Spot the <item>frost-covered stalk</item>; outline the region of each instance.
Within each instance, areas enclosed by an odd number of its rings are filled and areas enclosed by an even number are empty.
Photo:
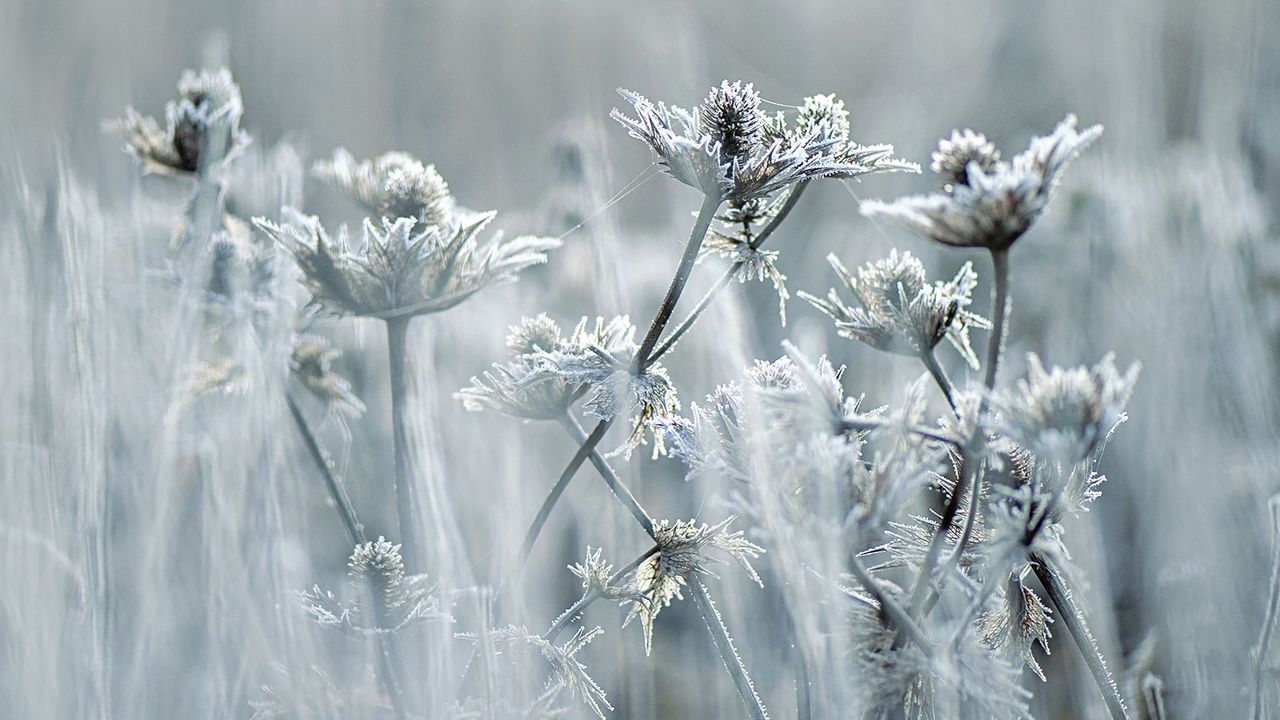
[[[747,671],[735,647],[721,616],[702,583],[696,582],[690,586],[690,593],[727,671],[733,681],[738,694],[753,720],[768,720],[768,713],[756,691]]]
[[[286,401],[292,417],[310,456],[320,473],[331,498],[347,532],[353,546],[365,543],[367,539],[353,507],[330,463],[329,459],[292,396],[286,393]]]
[[[1272,518],[1272,566],[1266,611],[1255,660],[1254,720],[1262,720],[1264,716],[1265,689],[1264,684],[1265,680],[1267,660],[1280,609],[1280,494],[1272,498],[1269,503]]]
[[[1086,624],[1083,612],[1076,605],[1064,577],[1058,569],[1051,566],[1044,555],[1032,555],[1031,562],[1036,574],[1058,611],[1058,616],[1066,626],[1077,646],[1102,696],[1112,720],[1127,720],[1128,716],[1119,689],[1107,667],[1103,656]]]
[[[672,349],[684,335],[688,332],[719,293],[735,279],[747,260],[739,260],[734,262],[704,295],[690,312],[660,344],[654,351],[653,356],[655,360],[659,359]],[[810,181],[806,180],[797,184],[791,189],[782,205],[761,231],[750,243],[750,250],[758,250],[796,206]]]
[[[417,540],[416,518],[418,513],[413,471],[408,450],[408,436],[405,417],[406,404],[408,399],[408,355],[406,346],[408,330],[411,317],[396,317],[385,320],[387,334],[390,381],[392,444],[394,460],[394,488],[400,541],[403,545],[402,553],[408,566],[415,567],[414,562],[418,559],[421,548]]]

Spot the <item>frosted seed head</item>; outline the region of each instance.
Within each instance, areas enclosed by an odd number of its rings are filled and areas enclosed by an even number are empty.
[[[722,162],[744,161],[761,146],[764,116],[760,109],[760,97],[751,84],[738,81],[731,83],[725,80],[717,87],[713,87],[698,109],[699,129],[715,143],[719,143]]]

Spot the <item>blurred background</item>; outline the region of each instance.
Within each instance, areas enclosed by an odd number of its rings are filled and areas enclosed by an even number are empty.
[[[789,107],[818,92],[844,98],[858,142],[895,144],[898,155],[926,165],[938,139],[967,126],[984,132],[1010,157],[1071,112],[1107,133],[1072,166],[1049,214],[1013,252],[1013,320],[1002,384],[1020,376],[1027,350],[1059,365],[1094,363],[1107,351],[1144,366],[1127,422],[1108,449],[1104,498],[1069,528],[1072,557],[1092,581],[1083,594],[1101,643],[1121,679],[1151,671],[1163,678],[1170,717],[1243,717],[1267,595],[1272,531],[1266,500],[1280,490],[1276,385],[1280,330],[1280,41],[1280,4],[1270,0],[911,3],[870,2],[558,2],[296,1],[0,0],[0,360],[0,709],[11,718],[253,717],[289,686],[319,695],[360,680],[367,663],[354,642],[317,633],[294,606],[293,590],[340,585],[350,549],[288,419],[277,378],[216,406],[183,399],[194,334],[174,305],[163,258],[191,188],[169,178],[143,177],[102,124],[130,107],[159,116],[183,69],[227,63],[241,87],[252,148],[228,178],[228,209],[275,218],[286,203],[333,222],[359,223],[359,208],[309,177],[310,164],[345,146],[359,159],[401,149],[436,165],[463,206],[499,210],[498,227],[565,238],[548,265],[413,326],[413,446],[431,502],[428,572],[459,597],[458,626],[422,631],[432,667],[415,692],[450,694],[471,647],[451,634],[478,629],[477,587],[509,575],[520,536],[575,444],[557,427],[465,411],[453,394],[502,355],[507,326],[542,311],[570,327],[581,316],[627,314],[644,328],[665,289],[699,200],[696,192],[652,171],[650,152],[607,118],[618,86],[688,107],[722,79],[752,81],[767,101]],[[835,336],[829,320],[797,301],[780,328],[773,289],[758,283],[729,292],[667,362],[686,404],[736,377],[751,358],[776,359],[784,338],[846,366],[845,388],[872,406],[896,403],[919,367]],[[658,622],[652,658],[612,605],[587,613],[607,631],[584,655],[622,718],[737,717],[741,709],[692,608],[677,602]],[[990,288],[985,257],[941,249],[858,215],[858,200],[932,190],[931,176],[891,175],[816,184],[772,242],[791,289],[823,294],[835,279],[823,258],[834,251],[850,268],[900,248],[919,256],[939,280],[974,259],[984,313]],[[338,363],[369,411],[347,422],[307,405],[373,535],[395,521],[379,499],[389,475],[387,375],[381,327],[348,318],[313,327],[346,353]],[[592,544],[620,564],[644,549],[643,538],[593,475],[584,469],[533,555],[512,621],[540,627],[577,598],[578,581],[563,568]],[[775,717],[795,717],[791,675],[770,670],[786,656],[775,597],[731,572],[716,589],[740,649]],[[679,463],[640,452],[617,467],[656,517],[721,516],[722,487],[685,483]],[[1048,683],[1024,674],[1037,718],[1102,717],[1086,673],[1064,631],[1047,661]],[[364,717],[336,702],[289,716]],[[694,298],[720,274],[705,262],[690,281]],[[287,283],[286,320],[307,297]],[[952,353],[943,361],[960,382],[967,370]]]

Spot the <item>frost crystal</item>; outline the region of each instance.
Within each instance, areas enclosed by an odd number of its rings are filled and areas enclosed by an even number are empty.
[[[548,690],[557,686],[567,689],[571,695],[580,697],[590,710],[602,720],[607,717],[604,710],[614,710],[603,689],[588,675],[586,666],[576,658],[577,654],[604,631],[598,627],[591,629],[579,628],[569,640],[558,646],[539,635],[533,633],[523,626],[509,626],[492,631],[493,639],[499,644],[508,648],[524,645],[537,650],[550,666],[552,674],[547,683]],[[461,635],[478,643],[480,639],[473,635]]]
[[[1103,127],[1096,125],[1081,131],[1076,131],[1076,117],[1068,115],[1050,136],[1033,138],[1028,149],[1008,163],[995,159],[993,150],[988,153],[978,134],[956,136],[950,141],[944,141],[935,157],[934,168],[949,189],[939,193],[905,197],[890,203],[870,201],[862,203],[861,210],[865,216],[890,220],[922,236],[947,245],[963,247],[983,247],[995,250],[1006,249],[1027,231],[1047,207],[1063,172],[1071,160],[1101,135]],[[963,184],[956,166],[966,158]]]
[[[971,263],[966,263],[951,281],[927,284],[923,264],[908,252],[900,254],[895,249],[888,257],[860,268],[855,278],[833,253],[828,260],[846,287],[853,292],[858,308],[845,303],[836,289],[831,289],[825,300],[801,292],[801,297],[832,318],[841,336],[861,341],[880,350],[921,357],[931,351],[943,338],[948,339],[971,367],[977,369],[978,361],[969,341],[969,328],[988,329],[989,321],[967,309],[972,302],[972,292],[978,281]]]
[[[250,142],[250,137],[238,126],[243,110],[239,88],[226,68],[217,70],[185,71],[178,84],[179,98],[166,104],[164,126],[151,116],[143,116],[132,108],[127,108],[125,117],[109,126],[124,140],[126,151],[139,160],[146,172],[164,174],[195,174],[208,159],[219,165],[239,155]],[[216,153],[217,157],[205,157],[209,152]],[[222,133],[217,137],[212,136],[211,131]]]
[[[352,248],[344,225],[333,239],[316,218],[285,208],[286,222],[280,225],[257,217],[254,224],[288,249],[303,272],[303,284],[312,294],[312,304],[328,314],[385,317],[409,316],[439,312],[455,306],[485,287],[513,281],[522,269],[546,262],[546,252],[559,246],[559,240],[527,236],[504,242],[499,234],[482,245],[476,238],[496,213],[491,212],[456,216],[445,223],[420,225],[415,218],[364,220],[360,247]]]

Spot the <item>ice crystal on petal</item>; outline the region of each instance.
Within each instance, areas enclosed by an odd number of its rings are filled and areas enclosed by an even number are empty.
[[[706,553],[712,547],[728,555],[758,584],[763,587],[763,581],[749,562],[763,554],[764,549],[746,539],[741,531],[729,532],[726,527],[735,519],[731,517],[714,525],[699,524],[695,520],[671,522],[659,520],[655,525],[655,540],[659,550],[639,566],[633,577],[631,590],[638,594],[625,621],[624,626],[639,616],[643,632],[646,655],[650,653],[653,623],[659,613],[675,599],[683,599],[682,590],[690,581],[699,581],[701,576],[719,577],[710,567],[714,564],[724,564],[722,560]]]
[[[1102,134],[1101,125],[1077,131],[1075,116],[1067,116],[1049,136],[1034,138],[1027,150],[1014,157],[1012,162],[993,161],[990,155],[979,152],[982,148],[966,148],[980,154],[966,162],[963,185],[953,165],[965,148],[942,148],[944,158],[935,164],[949,190],[933,194],[904,197],[891,203],[870,200],[861,204],[861,212],[869,217],[890,220],[922,236],[947,245],[963,247],[983,247],[995,250],[1007,249],[1031,227],[1048,205],[1062,173],[1071,160]]]
[[[459,217],[443,225],[419,225],[415,218],[364,220],[359,248],[352,248],[344,226],[334,239],[316,219],[285,208],[286,223],[278,224],[257,217],[254,224],[288,249],[303,272],[303,284],[312,294],[312,304],[328,314],[386,317],[409,316],[445,311],[486,287],[513,281],[522,269],[546,262],[546,252],[559,246],[559,240],[527,236],[504,242],[499,234],[483,244],[476,237],[494,216],[492,212]]]
[[[855,278],[833,253],[828,260],[847,289],[853,292],[857,307],[847,305],[836,288],[830,289],[826,300],[801,292],[801,297],[832,318],[841,336],[861,341],[877,349],[905,355],[922,356],[928,353],[944,338],[948,339],[972,368],[977,369],[978,361],[969,340],[969,328],[989,329],[989,321],[969,310],[977,278],[971,263],[966,263],[951,281],[927,284],[923,264],[908,252],[899,254],[895,248],[887,258],[870,263],[859,269]]]
[[[127,108],[125,117],[109,125],[125,142],[125,149],[140,162],[147,173],[194,175],[208,160],[219,165],[239,155],[250,142],[250,137],[238,126],[243,110],[239,88],[226,68],[217,70],[185,71],[178,84],[179,98],[166,104],[164,126],[154,118],[142,115],[132,108]],[[205,157],[210,152],[217,153],[218,157]]]
[[[345,148],[338,148],[331,160],[316,163],[313,171],[315,175],[333,184],[379,217],[391,219],[410,217],[425,225],[440,225],[446,223],[453,214],[455,203],[447,184],[433,165],[427,165],[403,152],[388,152],[375,159],[358,162]]]
[[[1010,439],[1045,460],[1068,467],[1085,459],[1123,418],[1123,410],[1136,382],[1139,366],[1135,362],[1122,376],[1116,371],[1112,354],[1108,354],[1094,368],[1079,366],[1067,369],[1056,367],[1046,370],[1037,356],[1031,353],[1028,357],[1028,377],[1017,382],[1016,387],[998,395],[992,403],[998,414],[997,429]]]

